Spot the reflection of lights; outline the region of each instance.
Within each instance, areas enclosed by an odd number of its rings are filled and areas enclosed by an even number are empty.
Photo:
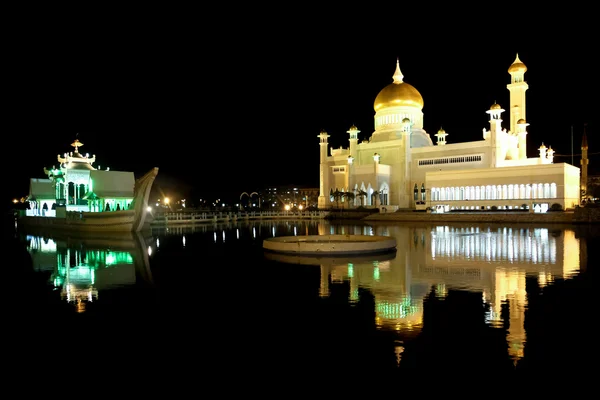
[[[226,239],[225,233],[225,229],[222,233],[222,238],[224,243],[225,241],[225,237]]]
[[[215,244],[217,241],[217,233],[215,232],[213,234]]]
[[[238,240],[240,236],[240,232],[239,229],[240,228],[236,229],[236,237]]]
[[[256,238],[256,228],[254,227],[253,226],[252,231],[253,238]]]
[[[295,225],[293,228],[294,236],[297,236],[297,228]]]
[[[147,212],[151,212],[152,211],[152,207],[149,206],[146,208]]]
[[[182,237],[182,241],[184,248],[186,244],[186,239],[184,234]]]
[[[152,250],[151,246],[148,246],[147,252],[150,257],[152,254]]]
[[[157,249],[160,245],[160,241],[158,237],[156,240],[156,243]]]
[[[273,225],[272,230],[272,236],[275,237],[275,228]]]

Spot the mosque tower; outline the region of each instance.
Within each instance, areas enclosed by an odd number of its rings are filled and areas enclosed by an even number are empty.
[[[528,84],[524,81],[524,75],[528,68],[522,63],[517,53],[515,60],[509,68],[508,71],[511,77],[511,83],[507,85],[507,87],[510,93],[510,131],[516,132],[517,121],[521,119],[526,120],[526,104],[525,93],[528,88]]]
[[[318,200],[318,207],[322,209],[326,208],[328,203],[326,197],[329,193],[324,193],[329,186],[329,177],[327,163],[328,144],[328,140],[329,136],[325,130],[322,130],[318,136],[320,140],[320,188]]]
[[[582,200],[589,198],[587,191],[588,171],[588,166],[589,162],[588,157],[588,147],[586,131],[586,124],[584,124],[583,134],[581,148],[582,152],[581,161],[580,160],[581,166],[580,189]]]

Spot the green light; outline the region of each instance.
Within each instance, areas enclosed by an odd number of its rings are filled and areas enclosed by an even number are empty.
[[[348,275],[350,278],[354,277],[353,270],[353,265],[352,263],[348,263]]]

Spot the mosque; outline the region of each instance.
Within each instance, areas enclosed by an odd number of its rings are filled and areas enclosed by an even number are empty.
[[[320,141],[320,167],[319,208],[328,208],[347,201],[350,206],[378,207],[381,212],[391,212],[400,209],[427,210],[433,212],[444,212],[466,210],[526,209],[532,212],[544,212],[557,203],[563,209],[572,209],[580,204],[580,169],[570,164],[554,162],[554,150],[541,143],[538,157],[527,158],[526,92],[529,86],[525,80],[527,68],[517,55],[509,67],[510,83],[506,85],[510,93],[509,127],[503,127],[504,108],[495,102],[486,112],[489,116],[489,128],[484,127],[481,140],[459,143],[447,143],[448,134],[441,128],[435,135],[435,141],[424,129],[423,98],[417,89],[405,81],[397,60],[393,81],[379,92],[374,101],[374,130],[368,140],[358,142],[358,128],[354,125],[348,130],[349,144],[348,148],[329,149],[328,134],[324,129],[318,136]]]

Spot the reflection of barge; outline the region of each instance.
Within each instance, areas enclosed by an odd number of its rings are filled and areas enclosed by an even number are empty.
[[[85,311],[85,303],[97,300],[100,291],[126,285],[136,284],[139,279],[150,282],[152,278],[149,266],[149,257],[154,241],[149,237],[144,238],[140,232],[100,233],[85,233],[81,232],[76,235],[61,230],[53,231],[35,229],[20,233],[21,240],[26,241],[26,247],[32,259],[34,271],[49,273],[49,279],[53,286],[61,289],[61,297],[68,302],[76,304],[79,311]]]

